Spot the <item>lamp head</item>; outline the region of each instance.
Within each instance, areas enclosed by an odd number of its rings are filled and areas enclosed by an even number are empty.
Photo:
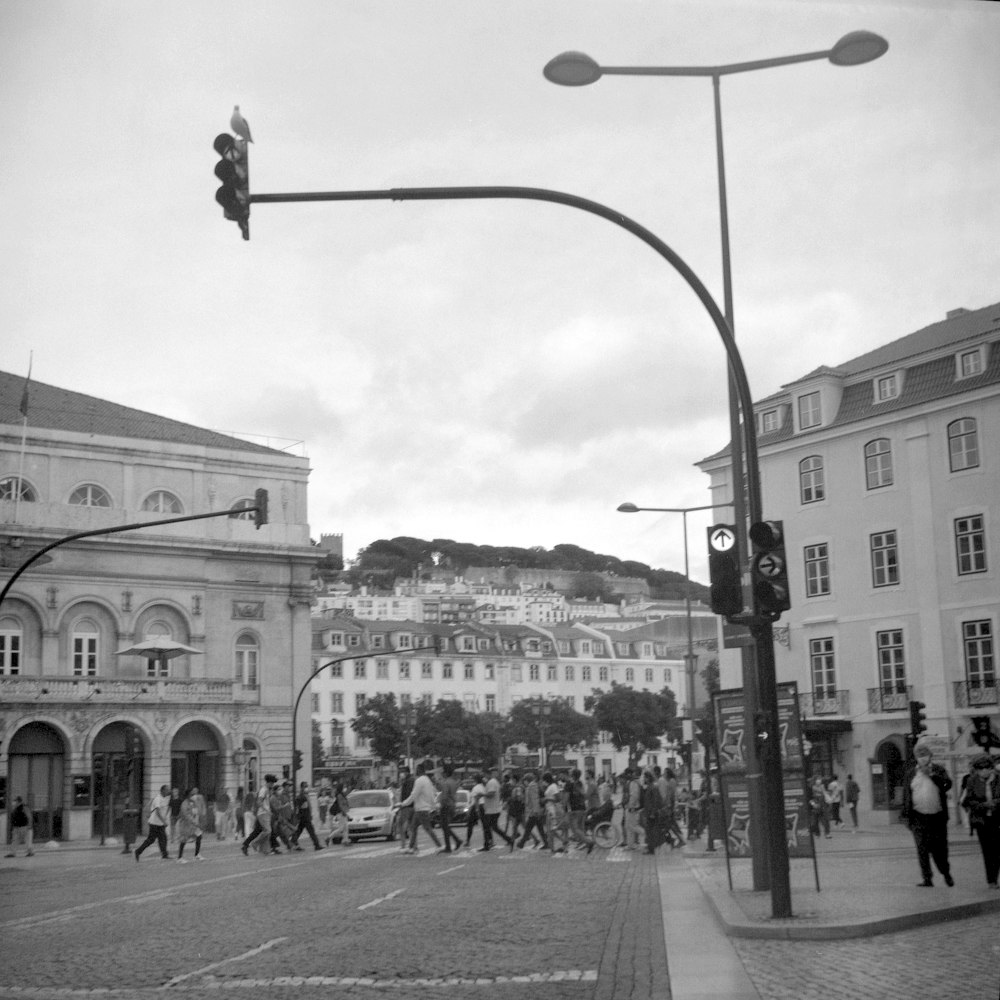
[[[548,62],[543,69],[543,74],[550,82],[565,86],[584,86],[595,82],[601,77],[602,73],[600,66],[589,56],[580,52],[571,51],[562,53]]]
[[[851,66],[863,64],[877,59],[886,53],[889,47],[888,41],[874,33],[866,31],[855,31],[847,34],[836,42],[829,55],[829,61],[835,65],[842,66]]]
[[[634,503],[628,502],[624,502],[617,507],[618,512],[632,513],[639,512],[640,509]]]

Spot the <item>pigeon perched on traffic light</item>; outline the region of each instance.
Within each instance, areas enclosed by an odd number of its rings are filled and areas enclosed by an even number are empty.
[[[230,122],[232,130],[239,136],[249,142],[253,142],[250,131],[250,128],[246,120],[240,112],[238,104],[236,105]]]

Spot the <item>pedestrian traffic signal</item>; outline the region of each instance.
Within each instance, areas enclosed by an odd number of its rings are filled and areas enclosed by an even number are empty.
[[[299,749],[295,749],[293,756],[293,771],[296,773],[302,769],[302,751]]]
[[[740,614],[744,610],[743,592],[735,525],[719,524],[709,527],[707,531],[709,554],[710,594],[710,605],[714,613],[728,617]]]
[[[250,200],[247,143],[246,139],[236,138],[227,133],[221,133],[215,139],[213,145],[220,158],[215,167],[215,173],[221,184],[215,195],[217,202],[222,206],[225,218],[238,224],[245,240],[249,240],[249,224]]]
[[[927,731],[926,718],[925,710],[926,706],[924,702],[912,700],[909,703],[911,734],[915,740],[922,733]]]
[[[782,521],[763,521],[752,524],[748,532],[754,549],[751,564],[751,577],[757,610],[775,620],[780,617],[781,613],[790,609],[790,596]]]
[[[268,491],[262,488],[258,488],[255,493],[255,502],[254,521],[256,530],[268,523]]]

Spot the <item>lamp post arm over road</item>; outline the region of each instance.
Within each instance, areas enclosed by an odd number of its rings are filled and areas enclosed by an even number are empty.
[[[561,204],[604,218],[640,239],[667,261],[695,293],[711,317],[728,355],[730,390],[745,414],[753,414],[753,403],[746,372],[729,322],[697,275],[675,251],[644,226],[601,203],[556,190],[514,186],[459,186],[373,190],[250,194],[249,202],[262,203],[393,200],[397,201],[519,199]],[[784,793],[780,759],[776,757],[778,741],[773,739],[768,744],[767,759],[749,775],[752,799],[761,785],[767,805],[756,813],[764,817],[762,842],[766,847],[772,902],[772,917],[791,917],[790,877],[784,815]],[[776,729],[777,700],[772,621],[758,613],[754,596],[750,615],[740,616],[741,622],[750,626],[756,647],[759,688],[752,702],[762,710],[768,725]],[[744,434],[733,437],[732,448],[734,467],[742,445],[745,453],[747,507],[751,522],[762,521],[762,512],[756,432],[753,420],[746,420]],[[746,529],[745,518],[738,517],[740,542]],[[730,418],[739,417],[736,408],[730,406]],[[734,484],[737,506],[743,498]]]
[[[398,201],[427,200],[479,200],[500,199],[533,200],[565,205],[604,218],[637,237],[663,257],[685,281],[700,300],[712,319],[725,347],[743,413],[752,414],[752,399],[745,369],[729,323],[705,286],[686,262],[660,238],[639,223],[599,202],[556,190],[515,186],[457,186],[424,188],[396,188],[380,190],[275,193],[251,194],[251,203],[283,203],[388,200]],[[747,494],[750,520],[755,522],[762,519],[756,435],[750,425],[743,436],[746,453]]]

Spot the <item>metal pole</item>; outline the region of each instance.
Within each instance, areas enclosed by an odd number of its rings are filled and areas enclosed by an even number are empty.
[[[747,526],[742,463],[743,441],[740,408],[733,370],[730,364],[728,375],[731,474],[736,527],[736,546],[744,582],[744,603],[746,607],[747,549]],[[717,163],[725,316],[735,337],[727,195],[721,110],[720,76],[715,72],[712,77]],[[762,773],[754,740],[744,740],[747,765],[748,800],[752,829],[762,830],[765,804],[762,786]],[[745,712],[745,733],[752,732],[753,721],[761,708],[753,650],[745,646],[740,646]],[[752,855],[753,889],[760,891],[770,887],[770,865],[768,855],[762,850],[753,850]],[[744,414],[746,421],[752,420],[752,410]]]

